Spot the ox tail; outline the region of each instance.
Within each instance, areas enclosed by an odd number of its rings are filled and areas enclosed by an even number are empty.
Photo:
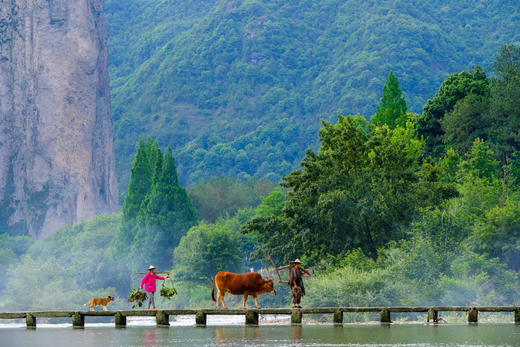
[[[211,293],[212,300],[215,302],[216,302],[215,293],[215,278],[213,278],[213,285]]]

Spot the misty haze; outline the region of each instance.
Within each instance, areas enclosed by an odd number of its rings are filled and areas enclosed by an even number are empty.
[[[77,336],[71,326],[103,331],[108,345],[222,345],[421,344],[515,345],[520,321],[520,4],[516,1],[415,1],[310,0],[21,0],[0,2],[0,272],[0,344],[53,345],[56,335],[71,343]],[[238,316],[218,315],[212,309],[240,310],[246,294],[248,311],[237,311]],[[84,316],[92,304],[96,311],[109,310],[106,317]],[[154,330],[156,325],[174,325],[179,333]],[[478,332],[451,323],[478,323]],[[61,318],[30,313],[65,311]],[[342,323],[367,323],[372,327],[350,326],[338,330]],[[441,327],[435,334],[422,325],[426,322]],[[34,337],[22,329],[33,325],[39,327]],[[90,346],[98,337],[86,338],[77,343]],[[216,275],[221,271],[239,274],[258,272],[244,276]],[[193,326],[208,324],[208,330],[195,330]],[[46,327],[68,327],[52,333]],[[114,331],[114,324],[130,328]],[[273,311],[250,311],[259,307]],[[389,330],[378,323],[391,323]]]

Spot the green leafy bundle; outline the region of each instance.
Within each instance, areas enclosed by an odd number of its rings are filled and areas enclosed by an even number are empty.
[[[164,282],[161,288],[160,295],[167,298],[167,299],[171,299],[171,297],[177,294],[177,291],[175,287],[173,287],[173,284],[171,287],[167,287]]]
[[[128,302],[133,302],[132,308],[141,307],[143,303],[146,298],[146,293],[140,289],[138,288],[132,288],[130,292],[130,294],[128,298]]]

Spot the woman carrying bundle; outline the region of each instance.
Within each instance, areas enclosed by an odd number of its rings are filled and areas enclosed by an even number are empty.
[[[148,306],[147,310],[149,310],[152,305],[154,310],[157,310],[154,299],[154,295],[156,291],[156,281],[157,279],[161,280],[165,280],[165,277],[158,276],[155,272],[155,268],[152,264],[148,269],[149,271],[142,280],[140,285],[141,289],[145,286],[145,290],[148,294]],[[166,277],[167,278],[171,277],[170,276],[169,272]]]

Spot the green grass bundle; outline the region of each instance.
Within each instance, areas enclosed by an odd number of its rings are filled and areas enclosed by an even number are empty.
[[[167,298],[167,299],[171,299],[171,297],[177,294],[177,291],[175,287],[174,288],[172,283],[171,287],[167,287],[164,282],[161,288],[160,295]]]
[[[128,298],[128,302],[133,302],[132,308],[141,307],[143,303],[146,298],[146,293],[140,289],[138,288],[132,288],[130,292],[130,294]]]

